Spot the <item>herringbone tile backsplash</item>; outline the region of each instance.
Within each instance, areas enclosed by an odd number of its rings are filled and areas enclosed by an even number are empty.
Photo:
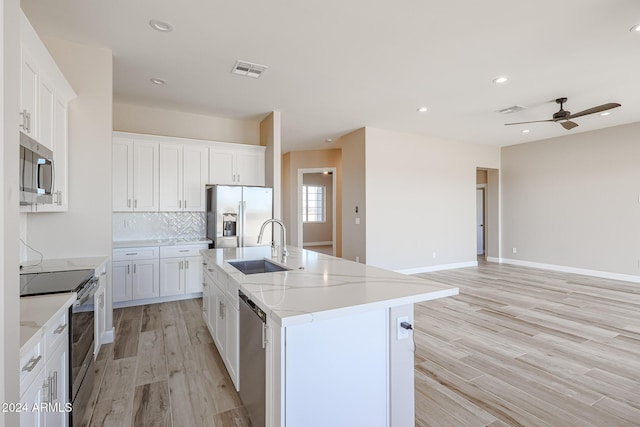
[[[203,212],[143,212],[139,213],[113,213],[112,219],[113,223],[113,241],[169,239],[179,238],[190,239],[196,239],[205,237],[206,233],[206,214]]]

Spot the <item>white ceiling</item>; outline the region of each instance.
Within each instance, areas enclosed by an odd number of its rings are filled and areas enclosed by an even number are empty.
[[[482,144],[508,145],[640,121],[640,34],[628,30],[640,21],[640,0],[546,0],[524,1],[502,0],[403,0],[399,2],[375,0],[237,0],[233,1],[201,0],[172,1],[166,0],[52,1],[22,0],[22,7],[40,35],[111,48],[114,56],[114,101],[256,121],[275,109],[282,112],[283,151],[332,147],[324,141],[367,126]],[[564,109],[576,112],[611,101],[623,104],[608,116],[592,115],[574,120],[581,126],[568,132],[556,123],[504,126],[505,122],[547,119],[558,109],[553,99],[563,96],[570,98]],[[268,65],[269,69],[257,80],[229,73],[237,59]],[[147,22],[154,18],[171,23],[175,29],[169,34],[152,30]],[[525,111],[504,116],[495,111],[517,104],[529,107]],[[491,79],[506,73],[512,80],[499,87]],[[165,87],[150,84],[151,76],[167,80]],[[416,113],[417,107],[427,105],[428,113]]]

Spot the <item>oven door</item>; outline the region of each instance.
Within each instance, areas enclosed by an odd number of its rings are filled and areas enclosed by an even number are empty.
[[[70,345],[71,349],[70,356],[71,392],[70,397],[73,409],[72,414],[73,426],[77,422],[81,421],[91,393],[93,385],[94,313],[94,295],[98,285],[97,279],[93,277],[78,293],[78,298],[71,309]]]

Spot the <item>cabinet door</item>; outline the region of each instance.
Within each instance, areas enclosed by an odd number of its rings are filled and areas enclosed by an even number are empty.
[[[45,423],[46,427],[64,427],[68,425],[67,419],[69,414],[64,410],[64,406],[68,399],[68,338],[56,347],[51,354],[47,353],[46,358],[47,358],[45,371],[46,380],[51,388],[50,403],[54,405],[55,411],[49,411],[45,412]]]
[[[264,186],[265,182],[265,159],[264,152],[244,152],[240,150],[236,154],[236,183],[243,185],[247,185]]]
[[[54,169],[53,192],[53,199],[51,204],[37,205],[38,212],[64,212],[68,211],[68,170],[67,166],[68,150],[67,120],[68,116],[67,109],[67,105],[58,99],[54,99],[53,120],[53,165]]]
[[[216,345],[221,356],[224,357],[226,350],[226,333],[225,300],[223,291],[215,284],[213,288],[214,297],[213,302],[213,311],[215,315],[214,322],[214,334],[213,338]]]
[[[184,258],[185,268],[184,272],[185,282],[185,291],[187,294],[192,293],[202,292],[203,290],[202,284],[203,280],[203,256],[196,256],[194,257],[188,257]]]
[[[113,302],[128,301],[132,299],[132,263],[127,261],[114,261],[112,264],[112,294]]]
[[[183,146],[178,144],[161,144],[159,150],[159,168],[162,172],[159,176],[160,211],[182,211],[184,202],[183,197]]]
[[[100,282],[98,290],[94,296],[95,317],[94,322],[94,354],[96,355],[99,353],[101,345],[101,340],[106,328],[105,298],[106,290],[105,286],[106,284],[106,276],[100,276]]]
[[[112,177],[113,211],[133,211],[133,163],[133,141],[130,139],[115,137],[113,142],[112,153]]]
[[[28,134],[33,138],[38,139],[37,130],[38,128],[37,123],[38,79],[38,69],[35,61],[22,45],[21,54],[20,96],[20,130]]]
[[[229,299],[225,297],[226,335],[227,342],[226,347],[226,353],[224,357],[225,363],[228,369],[228,372],[237,390],[239,390],[239,379],[238,375],[239,357],[239,344],[238,339],[239,329],[239,310],[236,310]]]
[[[185,293],[184,281],[185,263],[184,258],[167,258],[160,260],[160,296],[179,295]]]
[[[155,298],[160,296],[159,289],[159,260],[142,260],[133,262],[133,299],[138,299]]]
[[[234,151],[230,150],[213,148],[209,148],[209,180],[208,184],[236,184],[235,179],[235,155]]]
[[[20,413],[20,426],[39,427],[43,427],[45,424],[45,413],[38,411],[31,411],[35,404],[36,405],[40,406],[40,404],[45,402],[45,393],[48,393],[48,389],[45,386],[45,374],[44,369],[41,369],[39,373],[31,384],[22,394],[20,402],[24,409],[25,405],[27,410]]]
[[[184,145],[183,192],[183,211],[194,211],[203,212],[206,210],[205,205],[205,186],[208,180],[208,147]]]
[[[135,141],[134,146],[133,161],[133,211],[157,212],[159,208],[159,143],[140,141]]]
[[[38,139],[41,144],[50,149],[53,150],[54,126],[54,91],[53,86],[44,76],[40,75],[39,77],[38,96]]]

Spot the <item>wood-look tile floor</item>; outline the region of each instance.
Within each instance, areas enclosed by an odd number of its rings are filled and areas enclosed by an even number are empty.
[[[94,390],[95,406],[92,414],[88,414],[82,425],[97,426],[158,426],[193,427],[209,426],[218,427],[250,425],[238,396],[213,343],[202,317],[201,299],[141,306],[114,310],[115,339],[113,344],[104,345],[95,364],[96,376]]]
[[[417,426],[558,426],[640,426],[640,284],[629,283],[506,265],[481,263],[479,267],[423,274],[419,276],[460,287],[460,295],[415,305],[415,397]],[[200,300],[186,301],[115,310],[116,340],[102,351],[96,365],[97,403],[91,422],[91,426],[238,426],[249,425],[238,397],[211,340],[201,315]]]
[[[460,287],[460,295],[417,305],[415,312],[415,336],[417,348],[415,360],[416,400],[416,426],[640,426],[640,284],[631,283],[492,263],[482,263],[477,267],[423,274],[419,276]]]

